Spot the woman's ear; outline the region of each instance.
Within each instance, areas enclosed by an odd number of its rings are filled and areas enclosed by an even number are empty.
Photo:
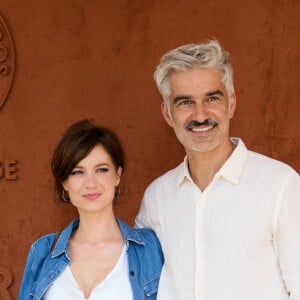
[[[118,184],[119,184],[121,178],[122,172],[122,167],[118,167],[117,171],[116,174],[117,172],[117,176]]]

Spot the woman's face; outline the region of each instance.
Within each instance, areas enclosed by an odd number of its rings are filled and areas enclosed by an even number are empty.
[[[68,177],[63,183],[63,187],[68,193],[72,204],[78,209],[79,213],[97,213],[112,212],[113,201],[115,194],[115,187],[119,184],[122,170],[120,166],[117,171],[110,156],[101,144],[95,146],[91,152],[83,159],[79,162]]]

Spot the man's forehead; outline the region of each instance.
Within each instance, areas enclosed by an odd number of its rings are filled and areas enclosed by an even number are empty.
[[[171,94],[176,93],[184,93],[190,90],[198,90],[204,93],[214,90],[225,90],[224,84],[222,83],[220,75],[216,68],[194,68],[186,71],[179,71],[173,72],[170,76],[170,84]]]

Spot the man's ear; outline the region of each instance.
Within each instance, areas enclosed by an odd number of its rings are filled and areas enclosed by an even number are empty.
[[[232,94],[229,99],[229,103],[228,114],[229,119],[231,119],[234,115],[236,108],[236,97],[235,93],[232,93]]]
[[[161,111],[163,116],[165,120],[169,126],[173,127],[173,121],[172,117],[171,117],[166,105],[165,102],[162,102],[161,107]]]

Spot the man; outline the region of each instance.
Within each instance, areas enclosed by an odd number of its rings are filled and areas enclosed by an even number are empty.
[[[178,139],[185,148],[186,156],[182,164],[154,181],[146,190],[140,211],[136,219],[137,227],[153,227],[161,242],[165,257],[165,263],[161,277],[158,300],[273,300],[300,299],[300,177],[291,167],[267,157],[248,150],[240,138],[229,138],[229,123],[234,114],[236,106],[231,66],[228,55],[215,39],[200,44],[183,46],[171,51],[163,56],[155,72],[155,80],[164,100],[161,107],[164,119],[173,128]]]

